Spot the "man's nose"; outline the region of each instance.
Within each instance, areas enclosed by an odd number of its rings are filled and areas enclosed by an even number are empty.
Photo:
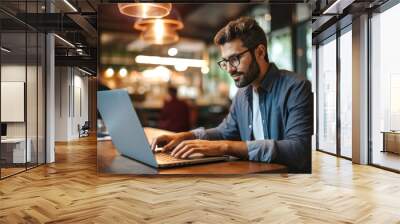
[[[230,63],[227,63],[227,70],[230,74],[234,74],[237,70],[238,69],[234,66],[230,65]]]

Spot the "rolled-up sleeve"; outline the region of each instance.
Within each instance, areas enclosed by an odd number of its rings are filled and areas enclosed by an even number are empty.
[[[196,139],[215,140],[240,140],[240,132],[238,128],[237,115],[237,102],[236,98],[234,98],[228,114],[224,119],[217,127],[208,129],[205,129],[202,127],[192,130],[191,132],[195,135]]]
[[[256,161],[260,161],[270,163],[275,159],[277,154],[276,150],[276,142],[273,140],[256,140],[252,141],[246,141],[248,152],[249,160]]]
[[[292,87],[288,93],[287,102],[287,115],[284,134],[284,139],[280,140],[263,140],[247,141],[249,160],[267,162],[272,162],[281,163],[287,165],[291,171],[305,171],[309,172],[309,167],[311,163],[311,137],[313,133],[313,99],[310,82],[306,80],[303,80],[292,86]]]

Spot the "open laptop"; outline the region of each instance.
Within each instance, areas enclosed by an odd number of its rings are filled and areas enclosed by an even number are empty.
[[[97,107],[110,134],[112,141],[116,148],[120,153],[122,155],[154,167],[159,168],[173,167],[203,163],[222,161],[226,160],[229,157],[194,157],[186,159],[181,159],[173,157],[166,153],[159,152],[153,153],[142,126],[134,109],[127,91],[123,90],[111,90],[107,91],[97,91]]]

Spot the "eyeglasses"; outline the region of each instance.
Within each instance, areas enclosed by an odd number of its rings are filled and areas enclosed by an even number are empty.
[[[230,56],[228,59],[223,59],[217,62],[221,69],[227,70],[228,63],[229,61],[230,66],[235,67],[235,69],[238,65],[239,67],[241,56],[252,49],[248,49],[244,51],[235,55]]]

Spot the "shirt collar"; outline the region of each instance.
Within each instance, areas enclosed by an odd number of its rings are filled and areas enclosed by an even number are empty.
[[[261,90],[263,90],[269,92],[271,91],[274,81],[279,77],[279,71],[275,64],[274,63],[270,63],[268,67],[267,73],[262,81],[260,86]]]
[[[272,88],[274,82],[279,76],[279,70],[274,63],[270,63],[268,67],[268,69],[264,78],[261,82],[260,89],[264,91],[270,92]],[[245,92],[248,97],[251,96],[253,87],[250,85],[246,88]]]

